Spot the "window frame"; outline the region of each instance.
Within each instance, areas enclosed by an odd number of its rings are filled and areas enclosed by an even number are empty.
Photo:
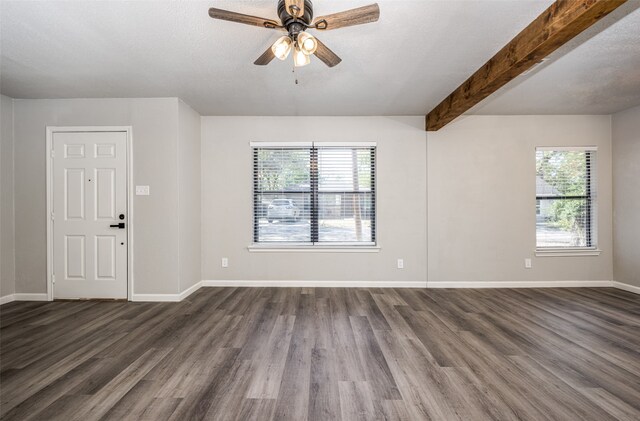
[[[248,247],[248,251],[265,252],[288,252],[292,251],[309,252],[376,252],[380,250],[377,232],[377,142],[259,142],[250,142],[252,165],[253,169],[252,176],[252,207],[251,242]],[[371,236],[372,241],[368,242],[363,241],[357,242],[318,242],[319,206],[319,200],[318,159],[318,152],[319,148],[346,148],[371,149],[371,191],[366,193],[372,195]],[[267,149],[271,148],[294,149],[310,149],[310,171],[309,176],[310,188],[308,192],[287,191],[287,193],[301,193],[310,195],[311,208],[309,217],[310,221],[310,242],[266,241],[261,242],[256,241],[258,236],[256,218],[258,213],[256,197],[256,190],[257,184],[255,176],[256,166],[255,149]],[[321,193],[338,193],[333,191]],[[361,193],[353,191],[347,193]]]
[[[598,149],[596,146],[565,146],[561,147],[537,146],[534,155],[537,159],[538,152],[554,151],[555,152],[588,152],[585,157],[586,161],[586,194],[582,195],[551,196],[547,195],[539,195],[536,186],[535,198],[536,208],[535,215],[536,219],[535,232],[535,252],[536,256],[586,256],[599,255],[601,251],[598,247],[598,236],[597,209],[597,173],[596,169],[591,167],[592,159],[598,165],[597,153]],[[537,212],[540,205],[544,200],[575,200],[577,199],[584,200],[588,202],[585,233],[587,245],[583,246],[564,247],[542,246],[538,246]]]

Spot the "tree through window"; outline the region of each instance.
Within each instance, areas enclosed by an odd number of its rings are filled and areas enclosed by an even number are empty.
[[[253,144],[254,184],[254,208],[253,241],[257,243],[344,244],[375,245],[375,144],[334,145],[336,144],[316,144],[306,146],[281,144],[274,146],[263,144]]]
[[[547,148],[537,148],[536,154],[536,232],[537,248],[595,248],[596,244],[595,215],[595,167],[596,153],[595,148],[577,148],[573,149]]]

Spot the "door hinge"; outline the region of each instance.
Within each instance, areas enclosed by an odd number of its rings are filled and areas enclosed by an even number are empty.
[[[53,149],[51,152],[51,158],[55,158],[55,152]]]
[[[54,213],[51,213],[51,220],[55,220],[55,216]]]
[[[55,274],[52,274],[52,284],[55,284]]]

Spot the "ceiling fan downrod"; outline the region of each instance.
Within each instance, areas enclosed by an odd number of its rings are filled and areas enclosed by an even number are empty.
[[[304,0],[304,6],[302,15],[299,15],[300,8],[294,5],[290,6],[289,10],[287,10],[285,0],[279,0],[277,10],[278,15],[281,21],[282,25],[294,39],[298,33],[305,31],[307,28],[312,27],[311,23],[313,18],[313,5],[311,0]]]

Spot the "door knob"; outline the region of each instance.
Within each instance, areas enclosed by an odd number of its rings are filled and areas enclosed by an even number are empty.
[[[110,225],[110,227],[119,228],[119,229],[123,229],[125,228],[125,224],[124,222],[120,222],[122,223],[114,224]]]

